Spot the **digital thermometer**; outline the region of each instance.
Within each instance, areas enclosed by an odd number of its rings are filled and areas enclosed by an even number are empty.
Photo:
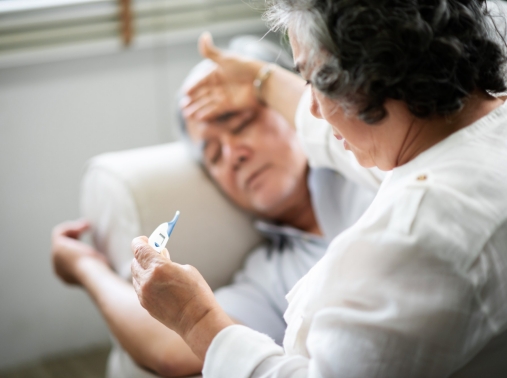
[[[150,246],[156,250],[159,253],[164,249],[171,234],[179,217],[180,213],[179,211],[176,211],[174,218],[169,222],[165,222],[158,226],[153,232],[150,236],[148,241]]]

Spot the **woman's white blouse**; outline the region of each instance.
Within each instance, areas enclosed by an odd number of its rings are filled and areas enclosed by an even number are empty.
[[[332,136],[327,125],[310,118],[308,111],[308,96],[304,96],[299,106],[297,124],[312,165],[334,167],[350,178],[369,186],[381,185],[375,200],[358,223],[335,238],[324,257],[288,294],[289,306],[285,316],[288,325],[282,350],[266,336],[239,325],[226,328],[215,337],[207,353],[203,372],[205,377],[432,377],[507,377],[507,106],[502,106],[470,126],[455,133],[408,163],[388,173],[383,180],[378,171],[361,168]]]

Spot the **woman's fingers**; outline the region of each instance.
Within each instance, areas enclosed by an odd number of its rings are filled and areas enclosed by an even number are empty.
[[[237,56],[222,51],[214,45],[211,35],[207,32],[202,34],[199,40],[199,50],[204,57],[213,60],[216,64],[198,80],[192,83],[184,89],[185,96],[179,102],[184,118],[200,121],[208,121],[225,113],[257,105],[257,101],[252,83],[259,68],[257,61],[247,61]]]
[[[134,258],[131,263],[131,271],[133,284],[136,291],[139,294],[138,288],[140,288],[140,282],[142,274],[144,270],[139,264],[137,260]]]
[[[200,98],[197,100],[193,101],[187,106],[182,109],[183,114],[185,118],[193,118],[195,114],[204,108],[215,102],[215,96],[207,96]]]
[[[221,84],[220,83],[221,81],[218,75],[216,67],[214,69],[207,73],[201,78],[183,89],[185,94],[190,97],[194,98],[198,96],[201,96],[206,93],[209,89]]]
[[[207,121],[217,117],[221,114],[225,113],[229,110],[228,103],[220,93],[218,93],[214,96],[210,96],[202,99],[191,104],[183,110],[183,115],[188,119],[194,119],[198,121]]]
[[[195,112],[193,116],[196,119],[202,121],[208,121],[216,118],[227,111],[225,107],[220,106],[220,103],[214,102],[212,102],[207,105],[202,107]]]
[[[193,92],[182,97],[178,104],[185,114],[185,110],[193,105],[200,100],[212,97],[210,93],[212,91],[212,87],[205,85],[204,86],[192,88]]]
[[[213,42],[212,36],[209,32],[205,32],[201,34],[198,42],[199,50],[200,54],[204,57],[209,59],[215,62],[219,61],[222,56],[221,50],[216,47]]]
[[[140,237],[133,240],[132,245],[135,256],[131,264],[132,278],[132,283],[141,305],[155,318],[181,335],[199,357],[203,358],[210,343],[219,331],[232,323],[225,313],[218,305],[210,288],[204,279],[195,268],[171,262],[167,250],[163,249],[160,256],[148,245],[146,237]],[[220,314],[220,318],[216,319],[216,314]],[[207,314],[213,314],[212,318]]]
[[[159,254],[148,244],[148,240],[146,236],[140,236],[142,237],[137,237],[133,239],[131,246],[135,259],[143,269],[148,269],[154,258],[156,258]]]

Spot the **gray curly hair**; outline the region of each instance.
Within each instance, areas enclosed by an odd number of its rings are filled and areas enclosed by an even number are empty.
[[[327,97],[336,99],[346,109],[352,109],[360,119],[371,124],[378,122],[386,116],[384,104],[387,98],[404,101],[416,117],[444,116],[461,110],[465,98],[477,89],[497,94],[506,90],[503,75],[505,56],[497,41],[492,36],[491,29],[496,28],[485,0],[267,0],[268,9],[264,16],[273,29],[289,30],[308,53],[312,85]]]

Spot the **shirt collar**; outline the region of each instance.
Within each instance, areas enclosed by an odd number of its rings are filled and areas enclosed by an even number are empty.
[[[321,236],[309,233],[295,228],[290,226],[284,225],[279,225],[260,220],[254,221],[254,226],[261,234],[267,238],[272,239],[277,239],[281,236],[300,239],[307,241],[311,241],[320,243],[325,242],[324,238]]]

